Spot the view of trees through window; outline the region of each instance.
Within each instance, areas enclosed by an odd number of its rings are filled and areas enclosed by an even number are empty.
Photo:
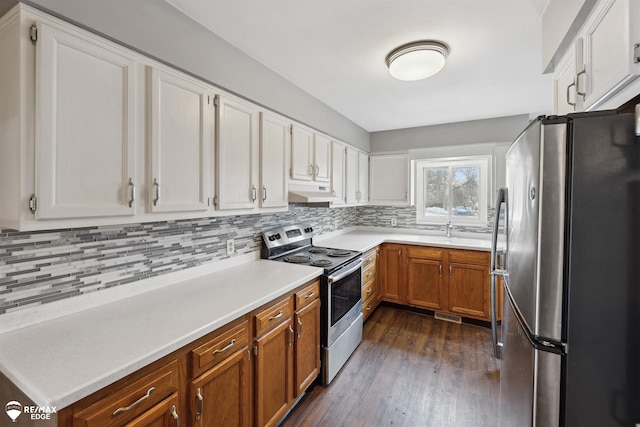
[[[480,166],[462,166],[458,167],[450,166],[441,167],[427,167],[423,169],[424,185],[424,217],[457,217],[478,218],[480,206],[480,187],[479,183],[480,175]]]

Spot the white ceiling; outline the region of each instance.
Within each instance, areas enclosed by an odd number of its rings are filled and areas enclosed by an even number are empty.
[[[370,132],[521,114],[549,113],[551,109],[551,78],[541,74],[541,15],[548,0],[200,0],[167,0],[174,6],[224,39]],[[436,39],[449,45],[450,53],[444,69],[431,79],[415,82],[399,82],[389,75],[384,61],[387,54],[397,46],[420,39]]]

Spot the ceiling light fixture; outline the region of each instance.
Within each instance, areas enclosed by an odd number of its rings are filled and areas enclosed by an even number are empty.
[[[412,81],[424,79],[432,76],[439,72],[444,66],[449,52],[448,46],[443,43],[436,41],[427,40],[414,42],[403,45],[395,49],[386,56],[386,63],[390,73],[395,79],[406,81]]]

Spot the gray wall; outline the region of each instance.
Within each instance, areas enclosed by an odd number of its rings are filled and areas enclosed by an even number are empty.
[[[184,15],[162,0],[107,0],[98,1],[76,0],[27,0],[26,3],[112,39],[209,82],[369,152],[370,145],[368,132],[337,112],[231,45],[190,18]],[[7,9],[16,0],[0,0],[0,11]]]
[[[512,142],[529,123],[529,115],[517,115],[497,118],[470,121],[403,129],[377,132],[371,133],[371,152],[380,152],[422,149],[427,148],[488,143]]]

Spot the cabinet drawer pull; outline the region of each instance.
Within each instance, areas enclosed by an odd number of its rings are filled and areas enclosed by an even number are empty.
[[[371,309],[371,305],[368,305],[365,309],[368,311],[372,310]]]
[[[315,165],[316,172],[315,175],[318,176],[320,171],[320,167],[317,165]]]
[[[155,389],[155,387],[151,387],[146,393],[146,394],[127,407],[121,407],[115,410],[112,415],[115,416],[123,412],[125,412],[133,409],[149,398],[151,394]]]
[[[571,87],[575,87],[576,86],[575,79],[574,82],[568,85],[566,89],[566,103],[571,106],[574,107],[576,106],[576,103],[570,101],[570,95]]]
[[[196,420],[200,420],[201,417],[203,412],[204,407],[203,400],[204,400],[200,388],[197,388],[196,395],[198,399],[198,411],[196,415]]]
[[[213,351],[212,355],[215,355],[219,353],[222,353],[232,348],[234,345],[236,341],[236,340],[234,337],[228,345],[221,349],[217,349]]]
[[[313,165],[309,164],[309,171],[308,175],[312,176],[314,171]]]
[[[373,292],[372,291],[372,290],[373,289],[369,288],[364,292],[369,293]]]
[[[254,202],[256,201],[257,197],[257,190],[255,186],[252,186],[251,191],[251,201]]]
[[[263,199],[261,200],[266,201],[267,199],[267,190],[265,186],[263,184],[262,190],[263,188]]]
[[[299,317],[297,320],[297,321],[299,325],[299,329],[298,336],[299,338],[302,334],[303,328],[303,325]]]
[[[372,276],[372,272],[370,271],[367,272],[367,277],[371,277]]]
[[[283,310],[279,310],[281,311],[276,315],[271,317],[270,316],[268,320],[271,321],[282,317],[284,313],[283,314]]]
[[[449,277],[453,277],[453,267],[451,266],[449,266]]]
[[[312,292],[304,297],[306,299],[307,299],[311,298],[315,296],[315,291]]]
[[[443,274],[443,268],[441,263],[439,266],[439,275],[442,276]]]
[[[173,405],[171,409],[171,415],[173,416],[174,420],[174,427],[179,427],[179,418],[175,405]]]

